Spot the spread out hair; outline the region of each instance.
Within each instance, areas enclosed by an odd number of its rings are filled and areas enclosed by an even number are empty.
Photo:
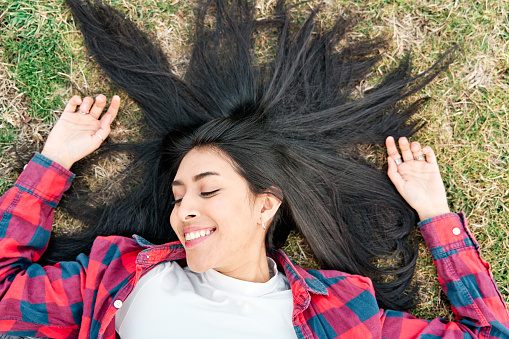
[[[276,248],[282,246],[291,230],[296,230],[303,236],[322,267],[371,277],[380,307],[398,310],[407,309],[415,304],[416,289],[412,281],[417,255],[417,244],[410,237],[418,217],[397,192],[387,177],[361,155],[358,146],[382,144],[387,136],[410,136],[422,126],[418,120],[410,119],[426,98],[410,103],[406,99],[427,84],[449,64],[453,52],[449,51],[427,71],[412,75],[410,55],[405,56],[370,90],[359,94],[356,88],[370,75],[380,58],[380,52],[387,44],[386,39],[354,40],[347,38],[359,17],[340,17],[330,29],[322,28],[316,17],[321,5],[309,10],[307,18],[300,25],[292,21],[286,1],[279,0],[269,18],[256,19],[254,3],[246,0],[202,0],[196,5],[192,53],[184,75],[180,77],[173,72],[161,48],[119,11],[98,1],[66,0],[82,31],[88,50],[108,76],[134,99],[142,110],[145,124],[144,139],[137,143],[105,144],[99,156],[123,151],[132,155],[132,162],[116,180],[122,180],[122,188],[107,205],[93,203],[94,193],[68,195],[63,204],[68,212],[89,226],[77,234],[53,237],[42,261],[49,263],[64,260],[74,260],[79,253],[88,253],[96,236],[103,235],[139,235],[157,244],[177,240],[169,223],[173,200],[171,184],[181,160],[193,147],[214,147],[224,152],[255,194],[269,190],[283,200],[280,209],[268,228],[266,244]],[[274,35],[277,41],[273,55],[266,61],[255,57],[254,48],[258,34]]]

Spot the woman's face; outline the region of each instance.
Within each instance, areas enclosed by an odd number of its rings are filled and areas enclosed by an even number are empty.
[[[229,276],[245,280],[250,280],[245,275],[251,274],[245,270],[256,269],[256,266],[266,264],[264,239],[266,233],[260,225],[260,219],[264,206],[264,195],[255,196],[250,190],[245,179],[237,173],[226,155],[220,150],[211,147],[192,149],[182,160],[172,185],[175,203],[170,219],[172,227],[186,249],[188,267],[195,272],[203,272],[211,268]]]

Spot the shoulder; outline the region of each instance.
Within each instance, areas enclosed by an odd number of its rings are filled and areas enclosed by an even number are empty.
[[[369,302],[377,300],[374,297],[374,290],[372,280],[363,276],[350,274],[335,270],[320,270],[301,268],[299,266],[299,269],[306,273],[309,277],[305,279],[308,282],[313,281],[315,285],[319,282],[326,288],[329,295],[333,295],[345,302],[347,302],[361,295],[364,295],[364,299]]]
[[[372,280],[363,276],[351,274],[336,270],[319,270],[300,267],[291,261],[282,250],[271,250],[267,252],[278,262],[279,267],[283,269],[291,285],[295,284],[300,285],[305,289],[316,294],[340,294],[347,298],[365,291],[370,294],[374,295],[374,290]]]
[[[104,266],[109,266],[110,268],[115,265],[126,267],[131,270],[135,270],[135,265],[140,265],[140,267],[144,267],[158,264],[164,261],[179,261],[185,259],[185,250],[181,243],[177,241],[159,245],[154,245],[136,234],[132,238],[121,236],[101,236],[96,238],[92,246],[89,259],[95,262],[99,262]]]
[[[98,263],[105,268],[118,265],[124,267],[129,266],[133,266],[133,270],[138,255],[144,248],[141,246],[132,238],[120,236],[101,236],[96,238],[93,244],[89,255],[87,259],[91,262]]]
[[[310,293],[309,306],[302,312],[300,321],[308,324],[314,333],[328,332],[339,334],[345,337],[372,337],[372,330],[377,330],[380,326],[380,309],[376,300],[372,281],[366,277],[333,270],[320,270],[297,268],[303,272],[303,276],[308,275],[305,279],[307,284],[316,286],[320,284],[325,288],[325,293]],[[315,288],[315,292],[319,290]]]

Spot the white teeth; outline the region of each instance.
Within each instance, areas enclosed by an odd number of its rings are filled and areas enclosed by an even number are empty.
[[[199,231],[187,233],[185,235],[185,240],[187,241],[191,241],[199,238],[205,236],[210,235],[212,232],[209,230],[203,231],[205,230],[201,230]]]

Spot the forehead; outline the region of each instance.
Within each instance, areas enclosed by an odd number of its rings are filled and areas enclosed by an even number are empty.
[[[176,173],[175,180],[180,180],[195,176],[195,175],[208,172],[214,172],[222,176],[238,175],[230,158],[222,151],[216,148],[208,147],[204,148],[195,148],[186,154],[182,160]]]

